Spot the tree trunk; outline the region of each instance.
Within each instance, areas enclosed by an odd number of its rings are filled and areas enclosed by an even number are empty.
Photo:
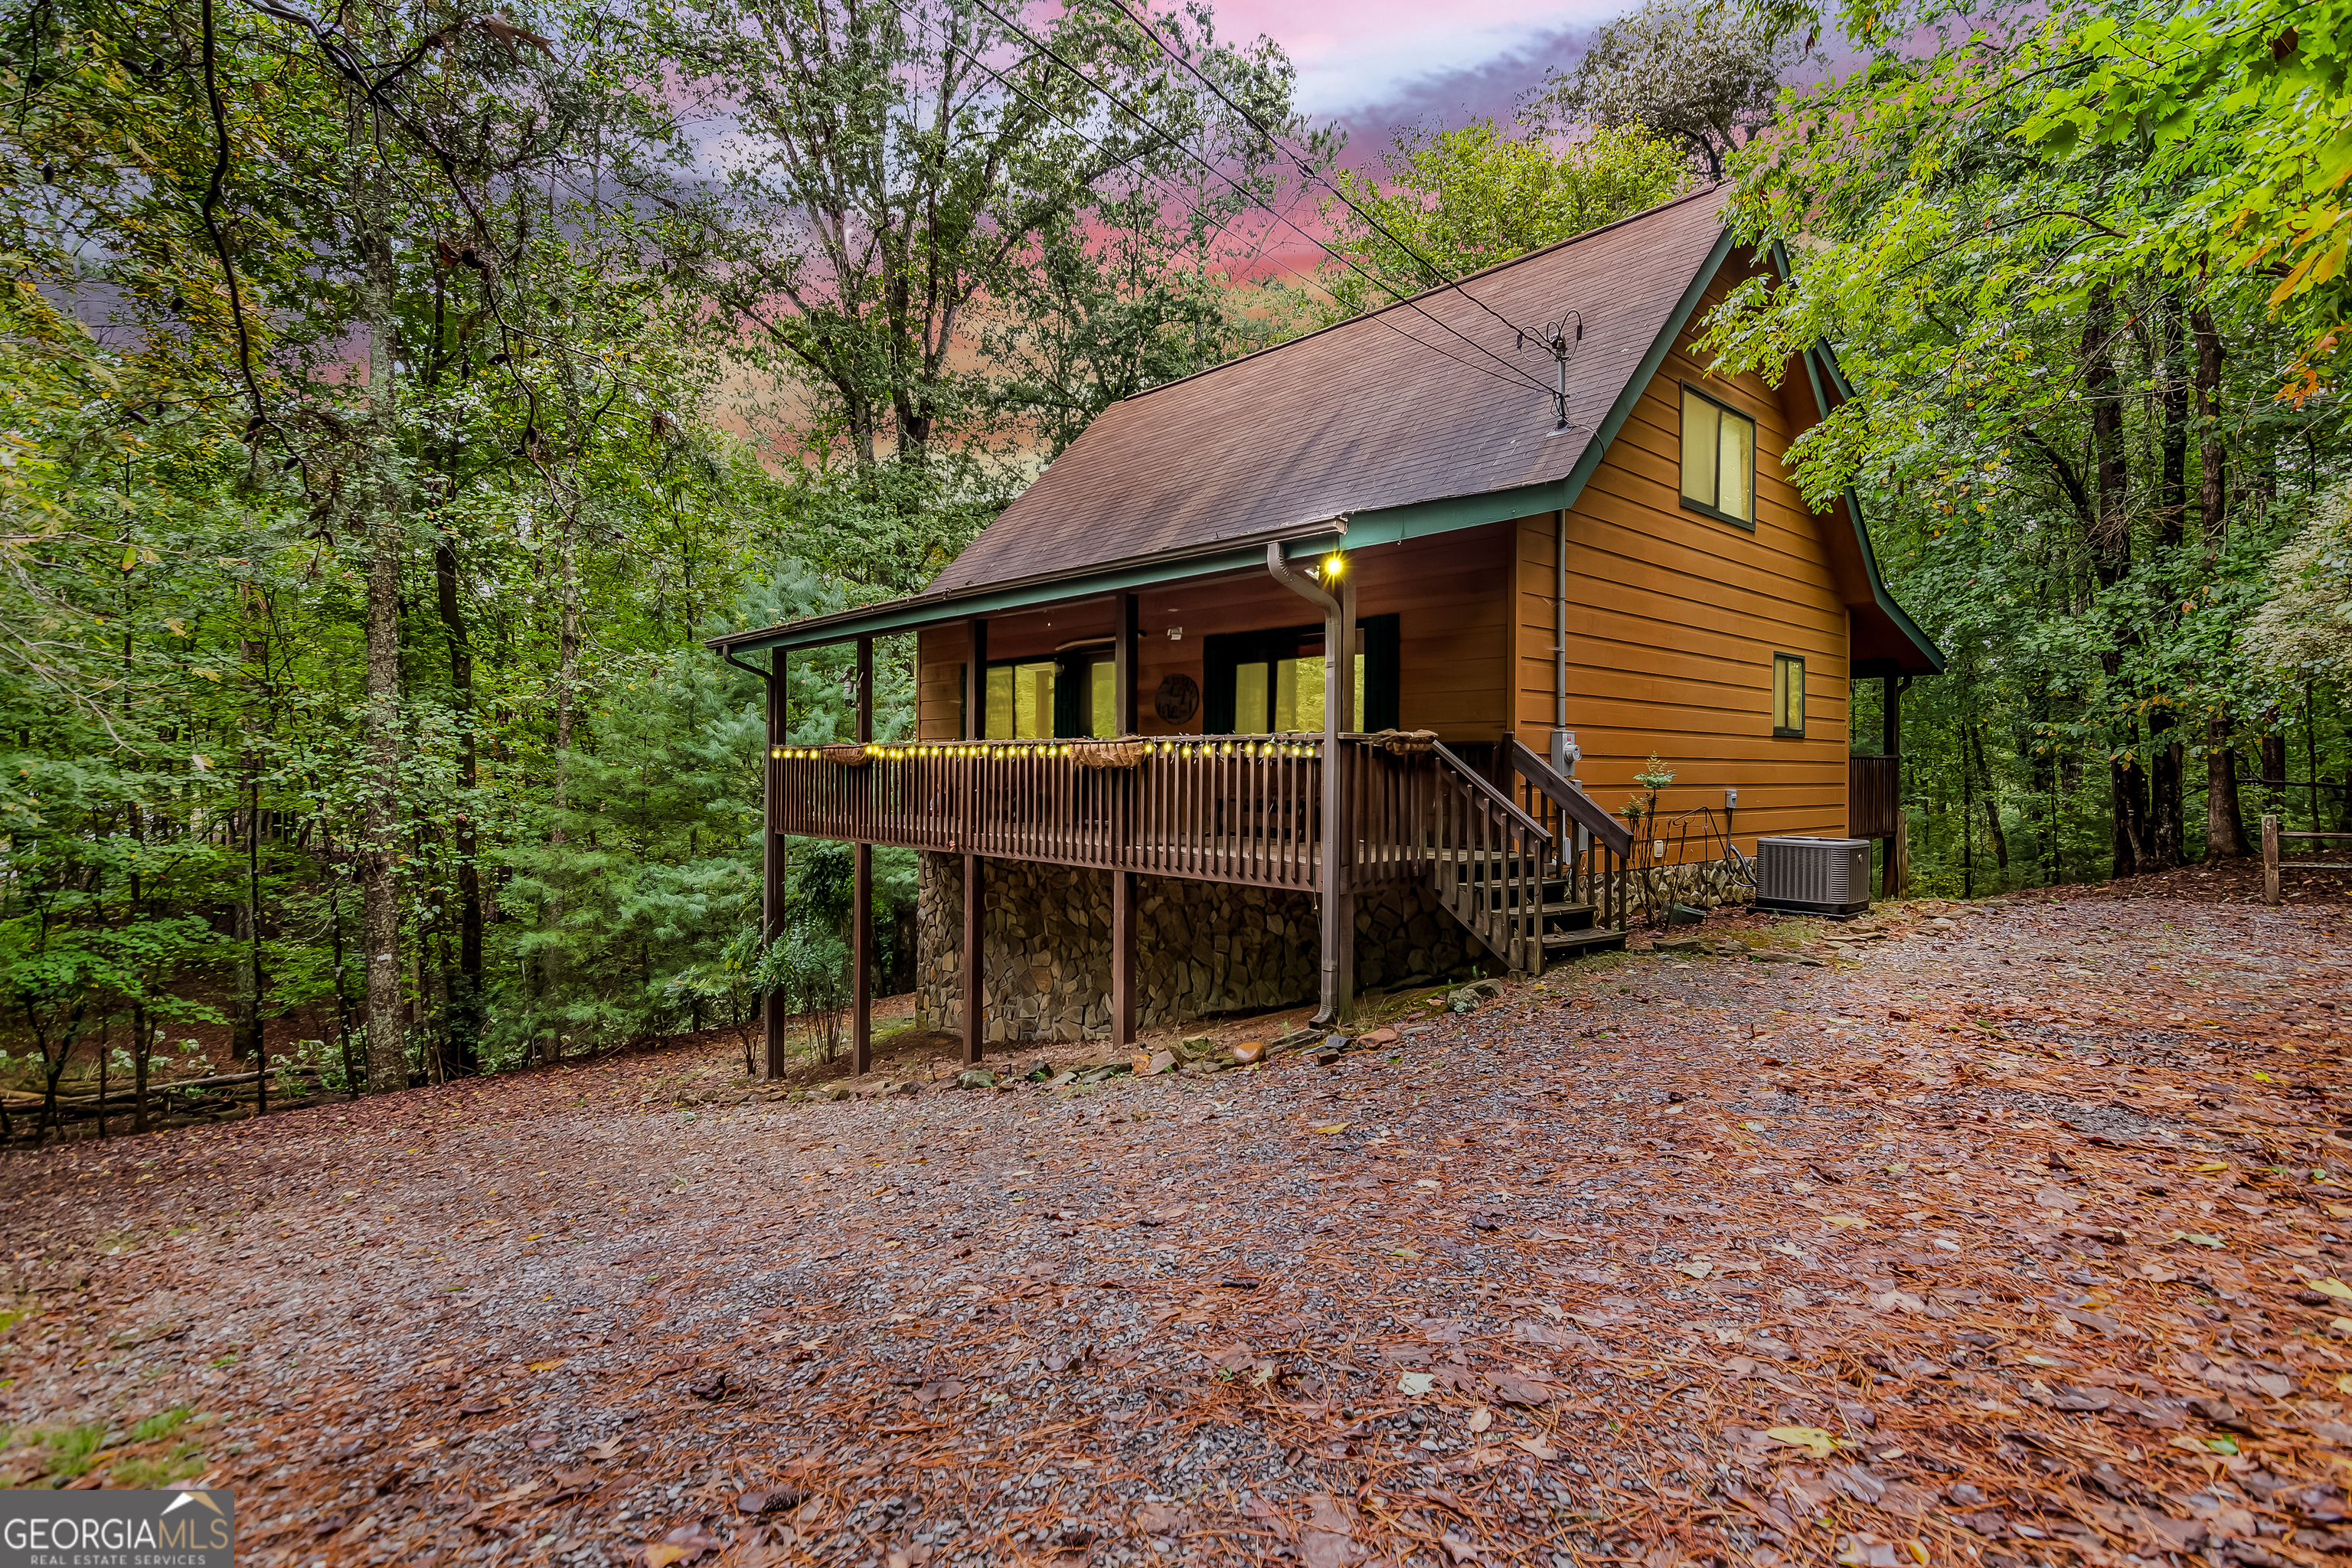
[[[2227,458],[2221,419],[2221,379],[2223,350],[2210,312],[2200,305],[2191,315],[2196,346],[2196,415],[2200,433],[2200,499],[2203,541],[2209,561],[2219,554],[2226,543]]]
[[[2102,587],[2111,587],[2129,570],[2131,556],[2127,504],[2128,471],[2123,432],[2123,390],[2112,353],[2113,306],[2110,291],[2104,284],[2094,289],[2086,310],[2081,347],[2091,429],[2094,516],[2091,530],[2092,556]]]
[[[132,1050],[134,1079],[134,1133],[142,1134],[149,1131],[148,1111],[148,1083],[151,1033],[142,1004],[134,1002],[131,1010],[133,1033]]]
[[[575,682],[580,626],[577,570],[573,553],[573,520],[568,513],[560,541],[558,666],[556,675],[556,710],[551,844],[562,847],[569,837],[564,818],[569,804],[568,775],[576,724]],[[560,943],[551,943],[544,980],[550,998],[560,998],[562,976]],[[563,912],[562,866],[556,869],[557,891],[551,904],[551,927],[561,929]],[[563,1043],[560,1030],[549,1046],[549,1054],[561,1060]]]
[[[2225,710],[2218,710],[2207,720],[2208,784],[2205,856],[2209,861],[2246,857],[2252,851],[2244,828],[2235,771],[2235,753],[2231,742],[2231,722]]]
[[[257,589],[248,587],[240,595],[247,632],[238,644],[247,703],[239,720],[245,732],[241,759],[246,805],[242,812],[247,863],[246,886],[238,917],[241,951],[238,973],[237,1037],[231,1057],[261,1064],[265,977],[261,958],[258,861],[259,826],[258,785],[260,764],[257,738],[266,711],[268,605]]]
[[[481,1018],[483,921],[473,795],[478,781],[470,647],[459,602],[458,564],[455,537],[445,530],[436,542],[436,563],[438,607],[447,645],[454,704],[459,715],[458,772],[464,806],[457,815],[454,835],[458,895],[458,947],[457,973],[444,977],[448,998],[445,1017],[446,1076],[466,1076],[477,1070]]]
[[[408,1066],[402,1012],[395,868],[399,808],[399,609],[402,489],[398,471],[396,374],[398,346],[388,205],[383,172],[370,165],[356,176],[362,269],[359,314],[367,332],[367,430],[358,479],[357,510],[369,552],[365,617],[367,710],[364,729],[366,775],[360,863],[362,901],[362,948],[366,969],[369,1087],[378,1092],[407,1088]],[[352,142],[366,158],[365,118],[355,106]]]
[[[2095,508],[2089,540],[2091,559],[2101,588],[2112,588],[2129,572],[2131,563],[2127,457],[2123,437],[2123,390],[2113,357],[2114,315],[2112,293],[2104,283],[2095,288],[2087,302],[2080,348],[2091,431],[2091,466]],[[2113,876],[2131,876],[2144,868],[2147,803],[2146,775],[2138,762],[2110,763]],[[2119,617],[2113,644],[2100,654],[2102,665],[2116,697],[2123,695],[2126,656],[2137,641],[2137,632]]]
[[[2183,322],[2178,298],[2168,296],[2158,307],[2157,353],[2160,357],[2157,377],[2162,411],[2156,520],[2159,546],[2179,546],[2185,539],[2190,382]]]
[[[2185,858],[2184,747],[2176,736],[2175,715],[2167,708],[2159,706],[2150,710],[2148,723],[2152,741],[2148,781],[2149,798],[2144,847],[2147,858],[2141,871],[2159,870],[2178,867]]]
[[[2008,850],[2000,819],[1998,795],[1995,790],[1979,726],[1972,722],[1968,730],[1970,753],[1974,768],[1984,787],[1983,805],[1989,841],[1994,852],[1998,867],[2005,874],[2009,866]]]
[[[2137,875],[2153,868],[2148,845],[2147,818],[2149,811],[2147,772],[2136,758],[2111,763],[2111,797],[2113,805],[2113,875],[2119,878]]]

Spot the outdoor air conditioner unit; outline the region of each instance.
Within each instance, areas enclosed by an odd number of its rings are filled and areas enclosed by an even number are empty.
[[[1869,909],[1870,841],[1865,839],[1783,837],[1759,838],[1755,903],[1758,908],[1805,914],[1847,916]]]

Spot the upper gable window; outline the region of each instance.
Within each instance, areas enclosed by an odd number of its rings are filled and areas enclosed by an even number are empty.
[[[1756,421],[1685,384],[1682,389],[1681,441],[1681,493],[1684,506],[1750,529],[1755,526]]]

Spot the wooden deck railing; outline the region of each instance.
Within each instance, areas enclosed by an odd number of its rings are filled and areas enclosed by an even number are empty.
[[[1435,748],[1435,807],[1431,819],[1433,880],[1437,893],[1455,916],[1516,971],[1538,973],[1542,966],[1544,884],[1551,869],[1553,844],[1549,833],[1499,788],[1442,745]]]
[[[1513,738],[1505,741],[1495,762],[1511,785],[1516,803],[1549,833],[1558,870],[1565,878],[1569,900],[1592,904],[1599,926],[1622,928],[1627,919],[1626,868],[1633,850],[1630,830],[1572,782],[1553,770],[1547,761]]]
[[[927,742],[868,747],[856,762],[850,748],[779,748],[770,765],[777,772],[778,830],[786,834],[1304,890],[1318,889],[1322,830],[1320,736],[1234,736],[1118,744],[1129,749],[1118,765],[1104,765],[1099,748],[1085,742]],[[1431,783],[1428,757],[1391,755],[1373,742],[1341,741],[1341,843],[1348,847],[1342,879],[1348,890],[1408,879],[1425,872]]]
[[[1852,753],[1849,757],[1849,805],[1848,837],[1859,838],[1892,837],[1899,829],[1898,756]]]

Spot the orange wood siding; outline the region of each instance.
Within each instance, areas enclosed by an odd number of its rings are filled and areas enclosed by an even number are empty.
[[[1349,556],[1360,618],[1394,613],[1399,616],[1401,726],[1431,729],[1450,740],[1493,741],[1507,721],[1508,581],[1513,524],[1497,525],[1366,550]],[[1180,673],[1202,683],[1204,639],[1211,635],[1319,623],[1320,612],[1259,570],[1143,590],[1138,595],[1139,732],[1148,735],[1201,732],[1200,712],[1180,729],[1159,719],[1153,698],[1164,678]],[[1111,633],[1114,609],[1107,598],[991,618],[987,640],[990,660],[1045,658],[1059,644]],[[967,637],[961,623],[919,634],[919,730],[923,740],[957,739]]]
[[[1707,378],[1686,332],[1642,397],[1567,519],[1567,721],[1584,752],[1580,775],[1596,798],[1613,811],[1624,805],[1654,751],[1677,779],[1661,796],[1662,812],[1722,805],[1727,786],[1740,795],[1732,826],[1744,848],[1759,834],[1845,834],[1849,623],[1822,541],[1826,517],[1811,512],[1777,461],[1799,431],[1788,400],[1751,374],[1727,382]],[[1680,398],[1685,380],[1757,420],[1757,526],[1753,532],[1682,507],[1680,500]],[[1516,524],[1517,725],[1522,742],[1545,754],[1553,721],[1556,515],[1546,513]],[[1805,658],[1806,730],[1803,739],[1774,739],[1771,706],[1775,652]],[[1708,293],[1709,307],[1736,279],[1724,278]]]
[[[918,634],[918,707],[917,738],[929,742],[961,740],[964,665],[968,657],[969,640],[962,622],[920,630]]]

